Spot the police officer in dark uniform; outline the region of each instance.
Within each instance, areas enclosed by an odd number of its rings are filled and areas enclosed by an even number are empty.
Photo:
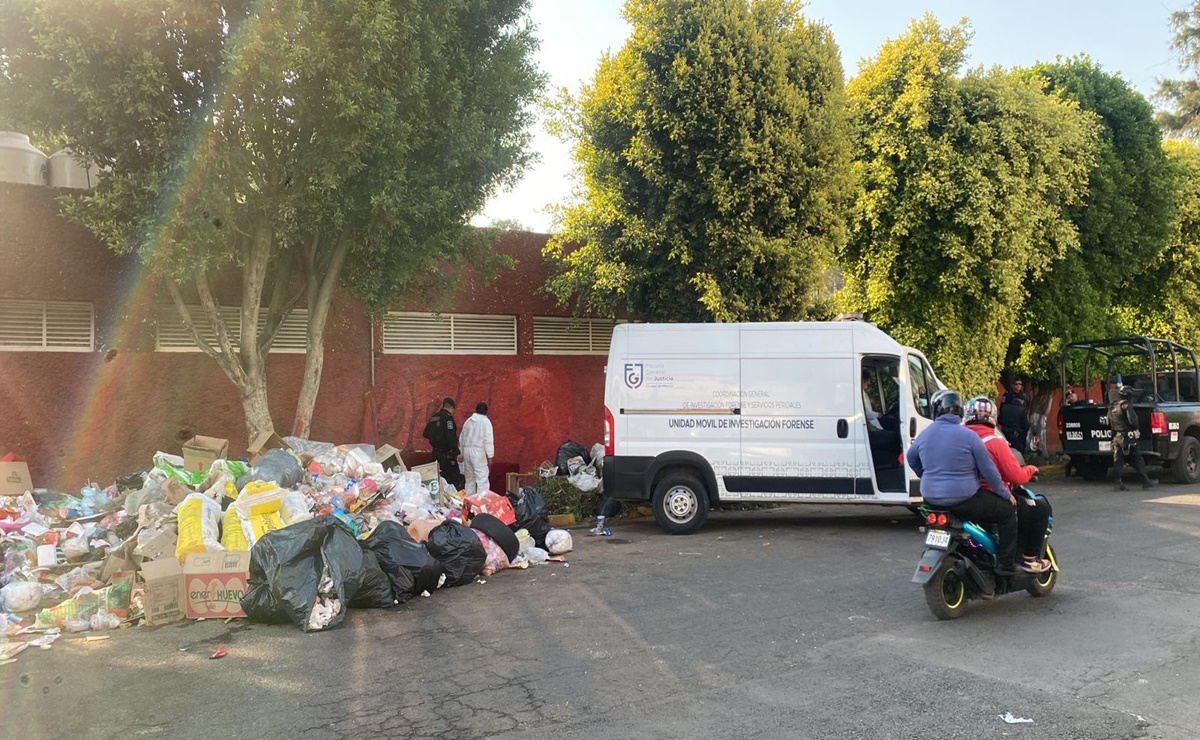
[[[460,482],[458,460],[460,453],[458,441],[458,430],[453,416],[455,401],[448,397],[443,400],[442,407],[431,416],[423,432],[423,437],[430,442],[441,476],[448,482],[458,486]]]
[[[1000,406],[998,424],[1010,446],[1024,454],[1027,452],[1027,439],[1029,430],[1028,411],[1028,398],[1025,393],[1023,381],[1018,379],[1012,382],[1011,390],[1005,393]]]
[[[1138,451],[1138,440],[1140,436],[1138,416],[1131,402],[1134,392],[1132,387],[1123,384],[1117,388],[1110,389],[1108,393],[1109,404],[1107,414],[1112,435],[1111,442],[1114,461],[1112,472],[1115,483],[1115,490],[1122,491],[1127,490],[1123,480],[1126,456],[1132,458],[1133,466],[1141,478],[1144,490],[1157,486],[1157,481],[1150,479],[1147,473],[1144,461]]]

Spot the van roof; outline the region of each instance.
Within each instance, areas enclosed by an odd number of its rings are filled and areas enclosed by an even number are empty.
[[[821,322],[760,322],[738,323],[632,323],[618,324],[615,328],[614,337],[622,333],[661,332],[694,332],[740,330],[792,332],[800,331],[849,333],[855,336],[857,350],[861,352],[885,352],[898,354],[910,349],[893,338],[875,325],[864,321],[825,321]]]

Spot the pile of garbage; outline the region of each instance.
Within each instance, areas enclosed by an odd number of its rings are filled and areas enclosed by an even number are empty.
[[[596,443],[589,452],[583,445],[568,439],[559,448],[554,462],[547,460],[540,465],[538,471],[539,477],[544,479],[559,477],[565,477],[569,483],[582,492],[603,492],[601,470],[604,457],[604,445]]]
[[[466,497],[440,477],[434,464],[407,470],[395,449],[274,438],[269,449],[253,449],[252,463],[225,459],[226,444],[184,450],[184,456],[158,452],[148,470],[122,476],[105,488],[89,483],[76,497],[39,489],[0,498],[0,612],[6,631],[0,638],[0,665],[28,647],[47,647],[62,633],[99,632],[142,623],[154,625],[185,619],[245,617],[267,623],[292,623],[309,632],[336,627],[350,608],[386,608],[511,569],[560,560],[573,547],[569,531],[551,529],[545,503],[538,491],[525,487],[517,497],[488,492]]]

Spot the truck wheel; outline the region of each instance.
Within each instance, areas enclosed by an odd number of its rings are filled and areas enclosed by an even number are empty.
[[[1190,484],[1200,482],[1200,441],[1191,436],[1183,436],[1181,440],[1177,456],[1172,462],[1172,471],[1176,482]]]
[[[1092,482],[1105,480],[1111,467],[1111,461],[1104,458],[1089,457],[1081,460],[1078,466],[1081,474],[1084,479]]]
[[[652,506],[656,522],[670,534],[677,535],[691,534],[697,531],[706,520],[709,509],[707,490],[699,479],[688,473],[672,473],[663,478],[656,487],[652,500]]]

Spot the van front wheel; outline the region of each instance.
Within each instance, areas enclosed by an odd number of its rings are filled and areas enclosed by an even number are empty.
[[[656,487],[653,495],[652,506],[657,523],[670,534],[679,535],[692,534],[700,528],[707,518],[709,507],[707,492],[700,480],[688,473],[674,473],[663,478]]]

